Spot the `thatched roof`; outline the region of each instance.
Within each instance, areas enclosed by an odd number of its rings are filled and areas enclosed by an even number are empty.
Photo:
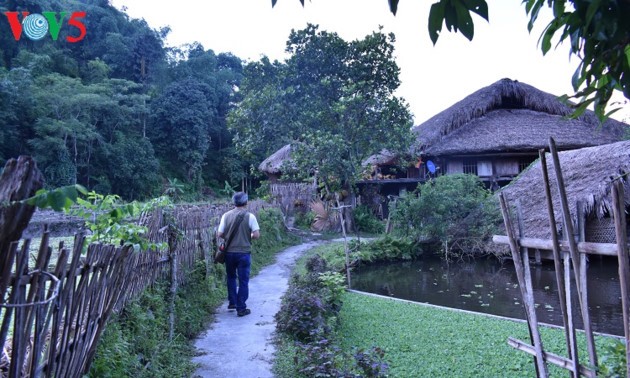
[[[364,167],[371,165],[375,166],[386,165],[394,165],[397,161],[398,155],[390,151],[383,149],[378,154],[372,155],[363,161],[361,165]]]
[[[576,204],[578,200],[585,202],[584,212],[601,217],[612,209],[611,188],[610,181],[623,175],[626,206],[630,205],[630,151],[630,140],[616,143],[570,151],[560,152],[559,157],[566,188],[568,202],[570,207],[574,225],[576,224]],[[549,239],[551,235],[547,213],[546,199],[543,184],[541,164],[539,160],[509,185],[502,189],[511,205],[520,200],[523,216],[524,228],[526,237],[542,238]],[[551,155],[547,154],[547,164],[549,172],[556,221],[560,230],[562,221],[560,203]]]
[[[509,79],[503,79],[477,91],[413,129],[417,136],[417,149],[433,156],[476,153],[533,151],[545,147],[550,136],[554,137],[559,149],[572,149],[611,143],[621,140],[627,124],[611,119],[601,125],[592,111],[588,111],[578,119],[570,120],[563,117],[572,113],[572,109],[558,100],[556,96],[539,90],[530,85]]]
[[[261,171],[267,174],[281,174],[283,166],[290,158],[291,152],[291,145],[287,144],[271,155],[260,164],[258,168]]]

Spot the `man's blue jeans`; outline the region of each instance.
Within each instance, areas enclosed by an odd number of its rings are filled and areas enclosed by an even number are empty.
[[[225,262],[227,277],[228,303],[236,305],[237,312],[245,310],[247,308],[246,303],[249,293],[248,285],[249,281],[251,261],[251,253],[230,253],[226,253],[226,258]],[[237,277],[238,279],[238,290],[237,287]]]

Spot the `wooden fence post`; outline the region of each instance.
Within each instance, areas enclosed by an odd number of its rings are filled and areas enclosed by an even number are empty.
[[[579,360],[578,356],[576,335],[573,325],[572,317],[569,316],[566,292],[564,274],[563,262],[561,259],[561,253],[558,236],[552,198],[550,188],[550,184],[545,153],[545,150],[539,150],[539,156],[541,161],[542,173],[546,198],[553,248],[552,249],[560,304],[565,334],[565,338],[568,354],[573,362],[573,366],[571,371],[572,377],[579,377]],[[564,263],[568,267],[568,261]]]
[[[616,180],[613,184],[612,189],[613,209],[613,213],[615,224],[616,238],[618,249],[619,274],[621,289],[621,293],[624,327],[627,365],[626,370],[626,375],[630,377],[630,282],[630,269],[628,259],[628,252],[627,245],[628,241],[627,230],[627,221],[625,211],[624,188],[621,180]]]
[[[174,224],[170,223],[167,227],[169,259],[170,271],[170,281],[169,304],[169,341],[172,341],[174,335],[175,319],[175,300],[177,289],[177,230]]]
[[[504,193],[500,193],[499,196],[502,213],[507,234],[508,234],[510,248],[513,258],[518,281],[522,296],[527,317],[527,322],[535,352],[534,354],[536,367],[537,377],[548,377],[548,373],[547,368],[543,354],[543,349],[542,340],[538,330],[538,324],[535,309],[533,294],[527,290],[528,286],[526,282],[524,267],[517,240],[515,236],[508,206]]]
[[[27,226],[36,208],[29,205],[16,203],[10,204],[13,202],[22,200],[33,196],[35,192],[43,187],[43,176],[37,167],[35,162],[30,156],[21,156],[17,159],[9,159],[0,178],[0,253],[4,252],[11,242],[19,240],[23,231]]]
[[[555,170],[559,195],[563,218],[564,230],[566,236],[567,236],[575,280],[577,284],[577,290],[578,296],[587,344],[587,349],[589,356],[590,363],[593,367],[598,365],[594,339],[588,306],[586,293],[583,291],[583,287],[580,260],[577,244],[573,236],[573,225],[570,213],[563,176],[558,153],[554,139],[550,137],[549,144]]]

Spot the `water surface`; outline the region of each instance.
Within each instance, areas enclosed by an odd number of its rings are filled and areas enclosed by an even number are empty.
[[[438,258],[424,258],[413,262],[384,263],[360,267],[352,274],[352,288],[358,290],[414,301],[508,317],[524,319],[525,315],[521,294],[513,263],[509,260],[502,264],[495,258],[446,263]],[[592,257],[588,269],[588,283],[589,307],[594,331],[619,335],[623,335],[623,323],[620,290],[616,259]],[[538,321],[562,326],[562,316],[556,286],[555,270],[552,261],[538,266],[532,266],[532,278]],[[577,296],[573,295],[575,322],[578,327],[582,327]]]

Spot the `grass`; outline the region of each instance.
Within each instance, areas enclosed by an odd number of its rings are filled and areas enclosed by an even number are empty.
[[[346,293],[340,316],[340,325],[337,336],[344,350],[377,346],[385,350],[385,360],[390,365],[389,377],[531,377],[536,375],[532,357],[507,345],[507,338],[511,336],[524,341],[529,341],[527,324],[462,312],[352,293]],[[566,356],[563,331],[559,329],[541,328],[543,343],[547,351]],[[614,342],[614,338],[596,337],[597,351]],[[583,335],[578,335],[582,365],[586,363],[585,341]],[[568,372],[550,365],[550,376],[567,376]]]
[[[143,293],[141,297],[131,302],[108,324],[103,337],[99,342],[97,354],[87,377],[183,377],[192,375],[196,367],[192,362],[192,358],[196,352],[193,345],[193,340],[212,320],[215,308],[226,300],[225,271],[224,266],[215,266],[209,278],[205,276],[206,266],[200,261],[192,272],[188,285],[179,288],[176,301],[176,322],[175,337],[172,341],[168,341],[168,284],[155,284]],[[274,261],[276,254],[288,246],[299,243],[299,238],[288,234],[283,227],[281,214],[273,209],[260,212],[258,218],[261,229],[261,238],[253,242],[252,259],[252,276],[258,273],[261,268]]]

